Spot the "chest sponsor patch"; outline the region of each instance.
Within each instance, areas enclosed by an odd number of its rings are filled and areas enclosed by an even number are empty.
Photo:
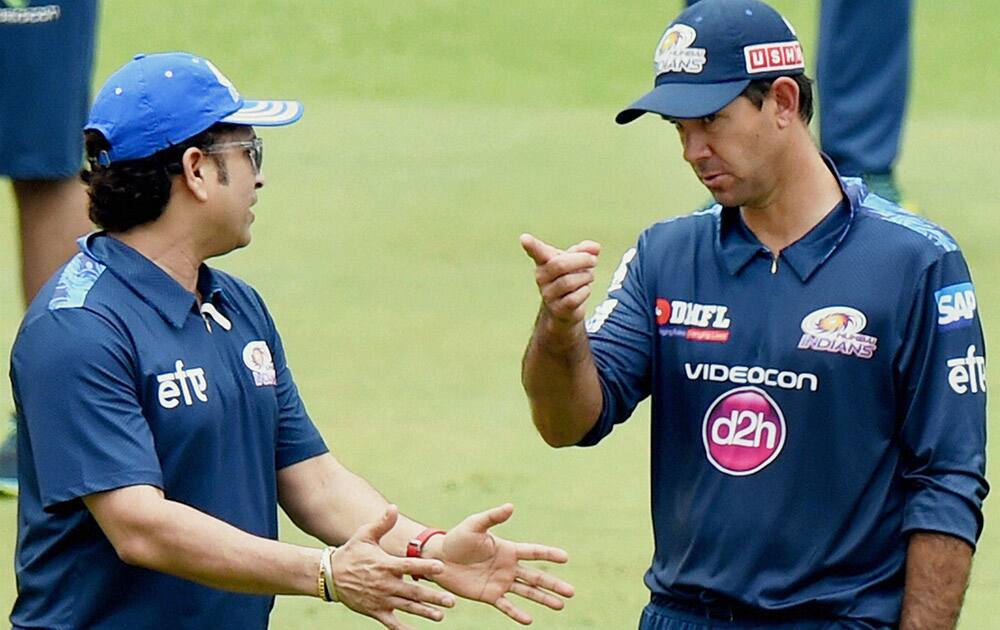
[[[801,329],[803,333],[798,344],[799,349],[819,351],[858,357],[864,359],[872,358],[877,349],[877,337],[861,334],[867,323],[867,318],[863,312],[848,306],[830,306],[813,311],[802,320]]]
[[[680,300],[672,300],[665,298],[656,298],[655,311],[658,332],[661,337],[678,337],[693,341],[723,343],[729,341],[731,321],[727,316],[728,307],[721,305],[702,304]]]
[[[970,326],[976,317],[977,303],[974,288],[971,283],[961,283],[945,287],[935,293],[935,298],[938,316],[937,323],[940,330],[948,330]]]
[[[244,348],[242,355],[244,364],[249,368],[253,376],[254,382],[257,387],[270,386],[276,386],[276,373],[271,354],[266,342],[259,340],[249,342]]]
[[[783,448],[786,436],[786,423],[780,407],[765,391],[753,386],[744,386],[729,390],[717,398],[709,407],[704,417],[702,435],[707,458],[715,468],[728,475],[745,476],[758,472],[776,460]]]
[[[161,406],[167,409],[177,408],[182,402],[186,406],[192,406],[196,401],[208,402],[207,390],[208,386],[207,378],[203,368],[185,368],[182,360],[176,360],[174,371],[157,375],[158,389],[158,401]]]

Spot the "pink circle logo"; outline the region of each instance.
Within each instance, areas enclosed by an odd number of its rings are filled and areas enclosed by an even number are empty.
[[[780,408],[768,394],[757,387],[746,386],[733,389],[719,396],[710,406],[705,416],[703,426],[703,439],[708,459],[718,470],[729,475],[742,476],[753,474],[761,470],[777,458],[784,446],[786,434],[786,424]]]

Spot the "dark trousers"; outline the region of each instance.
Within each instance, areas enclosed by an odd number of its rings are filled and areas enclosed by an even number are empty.
[[[910,34],[911,0],[822,0],[816,70],[819,106],[820,140],[823,151],[831,157],[843,175],[855,176],[864,173],[884,174],[891,171],[899,151],[908,93],[910,72]],[[698,0],[687,0],[689,6]]]
[[[854,620],[837,620],[790,616],[769,618],[767,614],[761,611],[752,611],[740,606],[734,608],[716,603],[712,605],[692,605],[671,601],[655,596],[642,612],[639,624],[639,630],[892,630],[888,626],[872,624],[864,621]]]

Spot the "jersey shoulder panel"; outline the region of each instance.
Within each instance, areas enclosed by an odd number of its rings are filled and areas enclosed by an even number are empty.
[[[858,216],[862,219],[862,223],[873,230],[873,237],[881,240],[884,246],[900,245],[919,248],[935,258],[960,250],[956,241],[947,231],[930,220],[908,211],[896,204],[870,192],[862,199],[858,209]]]

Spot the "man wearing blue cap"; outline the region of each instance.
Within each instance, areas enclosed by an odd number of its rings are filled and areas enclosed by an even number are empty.
[[[656,551],[644,582],[653,594],[639,625],[649,630],[719,628],[952,628],[956,624],[974,547],[984,525],[980,506],[988,490],[985,474],[985,358],[975,291],[960,250],[947,231],[868,191],[860,179],[841,178],[830,160],[817,150],[808,128],[812,105],[811,82],[804,74],[802,50],[791,26],[771,7],[756,0],[701,0],[669,24],[654,53],[655,88],[617,115],[620,124],[654,112],[677,128],[685,160],[718,203],[703,211],[661,222],[644,231],[615,272],[606,299],[584,323],[584,309],[601,246],[587,240],[562,251],[527,234],[520,241],[535,263],[542,306],[525,355],[522,376],[538,432],[553,446],[597,444],[645,398],[652,398],[651,492]]]
[[[394,630],[406,629],[394,610],[438,620],[457,595],[489,603],[520,623],[532,619],[505,597],[510,592],[558,610],[572,586],[519,562],[526,559],[565,562],[566,553],[556,548],[504,541],[489,534],[489,528],[510,518],[510,504],[468,517],[449,532],[428,528],[402,516],[367,482],[343,468],[328,451],[297,393],[277,330],[260,295],[242,281],[205,265],[204,261],[248,244],[257,192],[263,185],[262,144],[253,127],[292,124],[303,114],[297,101],[245,101],[229,80],[207,60],[180,52],[137,57],[110,77],[96,98],[85,132],[92,220],[104,230],[80,239],[80,252],[46,284],[27,312],[12,350],[11,375],[18,420],[20,494],[16,569],[19,593],[10,618],[14,628],[147,629],[266,628],[274,594],[302,594],[340,602]],[[277,542],[277,504],[306,532],[334,547],[308,548]],[[431,578],[450,593],[402,581],[406,574]]]

